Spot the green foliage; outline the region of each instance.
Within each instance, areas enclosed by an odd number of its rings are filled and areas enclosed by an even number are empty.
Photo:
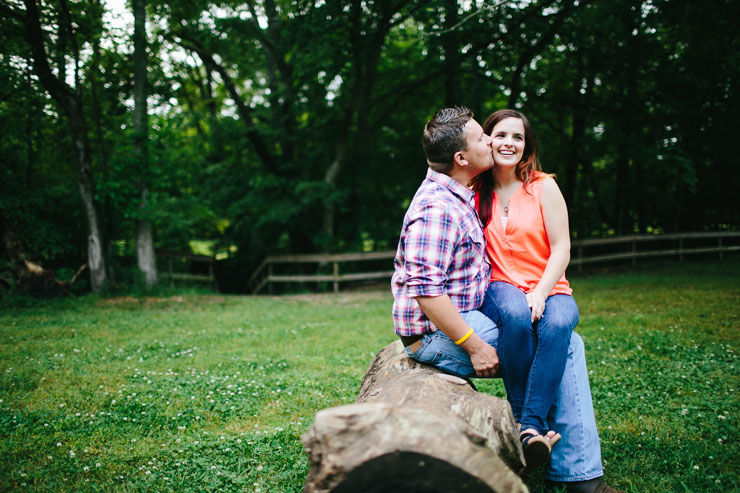
[[[459,2],[454,0],[356,2],[255,2],[252,8],[239,2],[149,2],[150,48],[150,167],[143,171],[134,159],[132,127],[133,69],[131,33],[103,21],[103,4],[87,0],[70,6],[71,25],[63,23],[63,4],[43,3],[41,20],[47,34],[46,46],[55,69],[71,78],[76,45],[79,54],[79,90],[84,104],[101,225],[112,267],[131,265],[136,219],[147,218],[155,225],[155,247],[186,251],[191,240],[213,241],[218,251],[231,251],[240,266],[256,265],[267,253],[394,248],[406,203],[423,179],[426,163],[418,141],[425,121],[441,106],[460,103],[472,107],[480,121],[497,109],[512,105],[528,115],[538,133],[544,170],[556,173],[570,209],[571,230],[580,238],[620,233],[738,228],[733,188],[722,185],[740,180],[728,149],[737,132],[738,40],[732,20],[739,16],[737,2],[719,2],[706,9],[686,0],[504,3]],[[22,38],[21,4],[3,10],[1,99],[0,202],[28,250],[54,267],[77,265],[83,261],[87,247],[67,124],[32,74],[28,43]],[[140,179],[151,185],[147,210],[138,209]]]

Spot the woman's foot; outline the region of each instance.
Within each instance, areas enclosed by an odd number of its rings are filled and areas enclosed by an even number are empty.
[[[535,470],[547,464],[552,448],[561,438],[560,434],[550,431],[544,436],[534,429],[530,428],[523,431],[519,435],[521,442],[525,460],[525,467],[519,472],[523,477]]]

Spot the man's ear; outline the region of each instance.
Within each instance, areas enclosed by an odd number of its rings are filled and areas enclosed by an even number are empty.
[[[455,165],[463,166],[467,166],[469,163],[465,156],[464,157],[463,151],[457,151],[453,156],[453,161]]]

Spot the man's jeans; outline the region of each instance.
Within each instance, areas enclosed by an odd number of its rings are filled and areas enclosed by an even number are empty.
[[[508,398],[515,417],[524,429],[533,428],[541,433],[547,432],[546,417],[555,397],[555,393],[563,376],[571,335],[578,322],[579,316],[577,304],[571,295],[557,294],[548,297],[542,318],[533,324],[531,320],[531,312],[524,293],[517,287],[506,282],[494,281],[489,285],[481,311],[499,327],[499,343],[498,350],[502,374]]]
[[[561,434],[563,438],[554,446],[546,476],[549,480],[561,482],[583,481],[603,476],[600,450],[586,365],[583,341],[578,334],[572,333],[564,374],[554,401],[547,418],[549,428]],[[414,353],[406,352],[410,357],[422,363],[434,366],[443,371],[465,378],[471,378],[476,376],[467,352],[452,341],[440,330],[423,337],[421,347]],[[479,337],[494,347],[498,346],[498,329],[493,322],[478,310],[461,313],[467,323]]]

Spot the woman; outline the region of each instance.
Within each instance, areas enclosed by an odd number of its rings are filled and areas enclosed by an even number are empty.
[[[492,266],[491,281],[481,311],[498,325],[500,330],[498,353],[508,400],[521,427],[520,437],[529,469],[546,464],[552,448],[561,435],[548,430],[546,419],[563,375],[571,334],[578,321],[578,309],[564,273],[570,259],[570,244],[567,210],[563,197],[552,176],[542,172],[538,161],[536,138],[526,117],[513,110],[502,110],[490,115],[483,128],[493,139],[494,169],[479,176],[475,184],[477,210],[485,228],[486,250]]]

